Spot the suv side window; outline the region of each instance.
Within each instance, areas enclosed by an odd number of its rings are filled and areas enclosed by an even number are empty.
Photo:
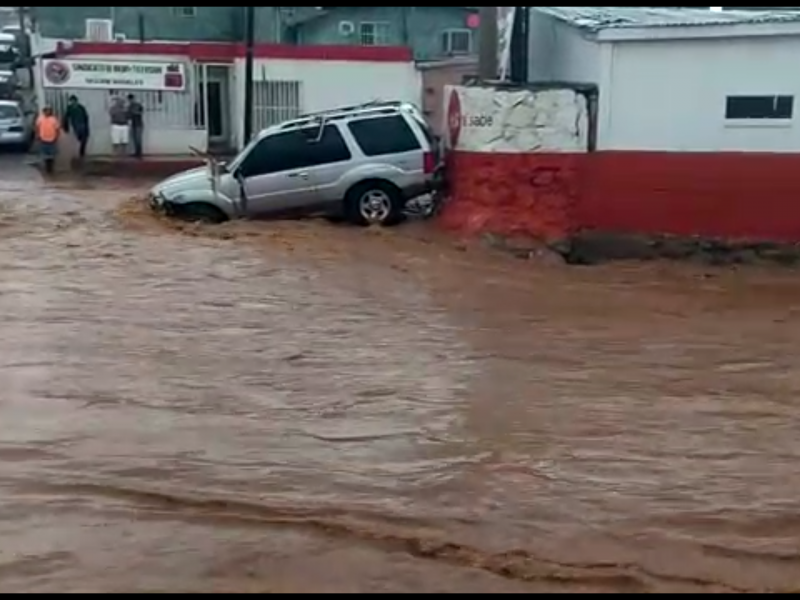
[[[347,161],[352,158],[351,152],[336,125],[326,125],[322,136],[318,142],[314,142],[319,134],[318,127],[306,128],[299,130],[312,141],[309,142],[312,164],[308,166],[317,166]]]
[[[392,115],[351,121],[347,126],[365,155],[369,157],[408,152],[420,149],[420,145],[414,133],[401,115]]]
[[[333,125],[327,125],[320,140],[315,141],[319,132],[318,126],[275,134],[261,140],[250,152],[239,168],[240,174],[245,178],[294,170],[349,160],[351,154],[337,127]]]

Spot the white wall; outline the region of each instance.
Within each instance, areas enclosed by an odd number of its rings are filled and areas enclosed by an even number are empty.
[[[550,16],[533,9],[530,12],[530,30],[529,81],[536,82],[557,81],[592,84],[598,86],[597,136],[602,139],[608,124],[611,105],[608,98],[610,87],[610,57],[612,45],[599,43],[584,36],[582,31]]]
[[[186,155],[190,145],[204,151],[207,147],[206,129],[194,127],[194,73],[188,57],[158,54],[129,56],[115,54],[69,55],[67,59],[78,60],[82,59],[116,61],[132,60],[159,62],[181,62],[185,65],[186,87],[185,92],[164,92],[164,105],[155,105],[150,101],[157,93],[148,91],[134,92],[145,106],[144,152],[148,155]],[[90,118],[91,134],[87,150],[89,155],[102,156],[111,155],[113,151],[110,134],[110,123],[108,115],[109,92],[105,90],[66,89],[60,95],[64,101],[66,95],[75,93],[86,107]],[[47,95],[42,82],[41,61],[37,61],[34,73],[38,106],[44,106]],[[58,103],[55,108],[63,109]]]
[[[400,100],[422,105],[422,76],[412,62],[322,61],[266,59],[254,61],[254,80],[301,81],[302,112],[311,112],[376,100]],[[145,153],[150,154],[184,154],[190,144],[204,150],[207,144],[205,129],[197,129],[194,125],[194,71],[185,57],[187,79],[186,104],[180,108],[187,127],[161,126],[150,117],[150,126],[145,121]],[[241,148],[243,138],[244,80],[244,58],[236,61],[231,71],[231,88],[230,117],[233,124],[233,142]],[[93,134],[89,149],[91,154],[105,154],[110,152],[110,137],[105,105],[99,101],[91,103]],[[125,60],[125,55],[83,55],[68,58],[91,58],[99,60]],[[179,58],[175,56],[137,55],[134,60],[173,61]],[[37,67],[37,95],[40,100],[44,97],[40,73]],[[90,91],[86,93],[75,92],[81,96],[86,96],[87,106],[90,96],[101,96],[101,93]],[[39,49],[56,45],[48,40],[39,40]]]
[[[254,80],[301,81],[301,111],[313,112],[377,100],[397,100],[413,102],[418,106],[422,106],[422,84],[421,75],[413,63],[350,61],[321,61],[270,59],[256,61],[254,65]],[[243,114],[244,100],[244,60],[236,60],[236,103],[239,107],[239,114]],[[243,138],[243,121],[239,119],[235,138],[240,145]]]
[[[628,42],[610,43],[609,62],[611,85],[607,93],[601,93],[601,102],[611,107],[607,122],[601,122],[597,149],[671,151],[800,151],[800,37],[785,36],[735,39]],[[794,119],[789,123],[765,122],[734,125],[725,121],[725,102],[728,95],[795,95]]]
[[[529,81],[565,81],[600,85],[602,63],[601,59],[602,45],[583,37],[579,30],[534,9],[530,11]]]
[[[444,97],[444,110],[447,115],[447,134],[443,137],[449,148],[460,152],[501,153],[555,153],[559,152],[582,153],[588,150],[588,128],[587,103],[584,96],[570,89],[503,91],[488,87],[446,86]]]

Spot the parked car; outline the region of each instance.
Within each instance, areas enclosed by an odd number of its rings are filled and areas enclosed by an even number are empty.
[[[17,60],[18,54],[18,46],[16,36],[10,33],[0,33],[0,64],[12,65]]]
[[[431,132],[417,107],[401,102],[380,102],[348,107],[305,116],[264,129],[231,162],[225,163],[205,154],[207,166],[186,171],[169,178],[151,189],[150,200],[153,208],[184,219],[220,222],[230,219],[320,214],[362,225],[392,225],[401,220],[407,202],[431,191],[437,181],[438,154]]]
[[[0,147],[11,147],[23,151],[27,150],[31,145],[33,138],[33,129],[30,119],[26,116],[24,111],[19,102],[12,100],[0,100]]]
[[[17,78],[14,71],[5,69],[0,64],[0,100],[16,100],[19,86]]]
[[[0,33],[8,35],[12,35],[16,37],[22,35],[23,31],[19,25],[20,24],[9,24],[4,26],[0,29]]]

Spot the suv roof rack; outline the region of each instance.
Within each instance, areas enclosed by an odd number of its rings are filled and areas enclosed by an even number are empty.
[[[397,114],[406,103],[399,101],[374,101],[372,102],[301,115],[280,125],[279,130],[287,130],[311,126],[319,126],[318,138],[321,138],[325,125],[330,122],[346,118],[352,115],[363,114],[363,116],[385,114]]]
[[[398,108],[406,104],[401,101],[376,101],[355,105],[340,107],[317,112],[301,114],[295,120],[305,120],[314,117],[325,117],[362,111],[377,108]]]

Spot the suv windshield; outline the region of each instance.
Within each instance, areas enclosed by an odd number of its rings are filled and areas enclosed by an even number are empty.
[[[226,170],[228,170],[232,172],[238,168],[251,152],[254,147],[260,142],[261,138],[259,135],[254,135],[249,142],[234,158],[234,159],[225,165]]]
[[[0,119],[15,119],[21,117],[19,110],[16,106],[12,105],[0,105]]]

